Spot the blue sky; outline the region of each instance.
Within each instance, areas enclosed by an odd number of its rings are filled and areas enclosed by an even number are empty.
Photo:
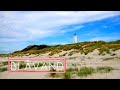
[[[118,11],[0,11],[0,53],[8,53],[13,52],[17,50],[20,50],[24,48],[29,45],[34,45],[46,44],[50,45],[63,44],[68,44],[73,43],[73,34],[75,34],[76,33],[78,37],[78,42],[89,41],[95,41],[99,40],[110,41],[119,40],[120,38],[120,12]]]

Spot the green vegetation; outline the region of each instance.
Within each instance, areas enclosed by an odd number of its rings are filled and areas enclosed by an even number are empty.
[[[50,73],[49,76],[53,78],[61,78],[63,75],[64,74],[58,73]]]
[[[6,62],[2,62],[3,67],[4,65],[8,65],[8,61],[4,61]]]
[[[79,69],[78,68],[78,72],[77,75],[81,77],[85,76],[85,77],[94,73],[95,71],[95,69],[91,67],[83,67]]]
[[[77,70],[77,75],[81,77],[87,77],[87,76],[92,74],[95,73],[99,72],[102,73],[108,73],[113,70],[115,70],[111,67],[109,66],[105,66],[103,67],[99,67],[95,68],[89,67],[83,67]]]
[[[100,53],[98,54],[100,55],[104,52],[108,54],[110,54],[110,51],[108,47],[102,46],[104,47],[102,47],[98,49]]]
[[[5,66],[4,68],[0,68],[0,72],[8,71],[7,70],[7,68]]]
[[[14,53],[6,54],[0,54],[0,57],[4,57],[3,56],[5,57],[9,55],[10,57],[17,56],[29,55],[34,54],[41,55],[39,54],[44,54],[50,52],[49,56],[50,55],[51,56],[55,54],[57,54],[63,51],[74,50],[68,54],[70,56],[75,53],[79,53],[87,55],[88,53],[94,51],[92,50],[98,49],[100,53],[98,54],[100,55],[104,53],[104,52],[108,54],[112,54],[110,52],[110,50],[115,51],[119,49],[120,49],[120,40],[116,40],[118,41],[107,42],[101,41],[93,41],[89,42],[91,41],[85,42],[81,42],[74,44],[58,45],[53,46],[41,45],[33,45],[29,46],[24,49],[20,51],[15,51]],[[66,53],[61,56],[64,56],[68,53]]]
[[[74,54],[74,51],[73,51],[69,53],[68,56],[70,56]]]
[[[29,46],[22,50],[23,51],[33,50],[37,50],[49,47],[48,45],[33,45]],[[17,51],[13,53],[19,52],[21,51]]]
[[[55,78],[56,77],[57,78],[62,77],[63,74],[59,73],[53,73],[56,72],[56,71],[52,66],[50,71],[53,72],[49,74],[50,77]]]
[[[64,73],[64,77],[62,78],[67,79],[71,79],[73,76],[73,69],[71,68],[69,69],[67,69],[65,75]]]
[[[63,77],[65,79],[69,79],[74,78],[75,73],[76,75],[81,77],[81,78],[89,76],[87,75],[92,75],[94,73],[100,73],[98,72],[103,73],[108,73],[113,70],[114,70],[112,67],[108,66],[104,66],[102,67],[95,67],[97,68],[89,67],[83,67],[79,68],[75,67],[76,68],[70,68],[66,70],[66,73],[62,74],[55,73],[51,73],[50,76],[54,77],[52,78],[57,77]]]
[[[10,55],[8,54],[0,54],[0,57],[8,57]]]
[[[97,72],[105,73],[109,73],[111,70],[115,70],[113,68],[108,66],[103,66],[105,67],[97,67]]]

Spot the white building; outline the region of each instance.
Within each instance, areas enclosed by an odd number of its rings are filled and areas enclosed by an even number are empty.
[[[77,35],[75,33],[73,39],[74,39],[74,43],[77,43]]]

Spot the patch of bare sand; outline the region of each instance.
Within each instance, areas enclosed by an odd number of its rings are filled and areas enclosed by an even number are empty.
[[[32,72],[13,72],[9,73],[11,72],[8,73],[7,71],[5,72],[0,73],[0,79],[46,79],[49,77],[46,77],[48,73]]]

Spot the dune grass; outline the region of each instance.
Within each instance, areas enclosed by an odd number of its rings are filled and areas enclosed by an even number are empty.
[[[72,68],[66,70],[66,74],[65,72],[64,77],[65,79],[69,79],[73,77],[73,74],[75,74],[74,72],[76,71],[78,73],[75,73],[82,78],[83,77],[87,77],[88,75],[92,75],[94,73],[100,73],[98,72],[103,73],[108,73],[112,71],[113,70],[114,70],[112,67],[108,66],[104,66],[102,67],[103,66],[95,68],[91,67],[84,67],[72,69]]]
[[[105,67],[97,67],[97,72],[104,73],[108,73],[112,71],[113,70],[115,70],[113,68],[108,66],[103,66]]]
[[[8,61],[4,61],[6,62],[2,62],[3,67],[4,65],[8,65]]]
[[[78,71],[77,75],[81,77],[85,77],[94,73],[95,73],[95,69],[91,67],[83,67],[79,69],[78,69],[77,73]]]
[[[73,76],[73,70],[74,69],[71,68],[67,69],[65,74],[63,74],[63,78],[66,79],[71,79]]]
[[[7,71],[7,67],[3,67],[5,68],[0,68],[0,72],[2,72]]]
[[[92,75],[94,73],[99,73],[97,72],[104,73],[108,73],[112,71],[113,70],[114,70],[112,67],[108,66],[103,66],[95,68],[91,67],[83,67],[77,70],[77,75],[81,77],[87,77],[88,75]]]
[[[94,68],[92,67],[83,67],[79,68],[75,67],[76,68],[71,68],[67,69],[65,73],[64,74],[52,73],[51,72],[50,77],[54,77],[52,78],[57,77],[65,79],[70,79],[74,78],[74,75],[76,75],[80,77],[81,78],[86,77],[95,73],[108,73],[112,71],[113,70],[115,69],[109,66],[101,66],[99,67]]]

